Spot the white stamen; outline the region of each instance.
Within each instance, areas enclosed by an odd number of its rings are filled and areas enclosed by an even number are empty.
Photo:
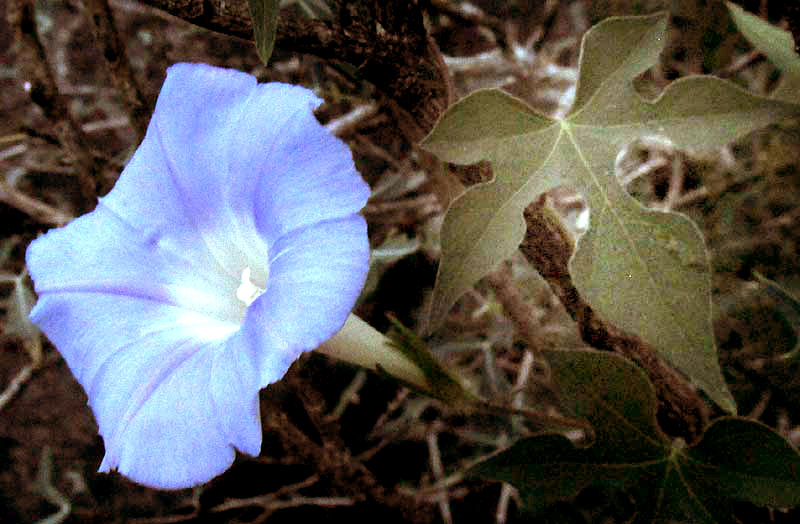
[[[236,297],[248,307],[266,290],[253,284],[251,280],[251,270],[249,266],[242,271],[241,283],[236,292]]]

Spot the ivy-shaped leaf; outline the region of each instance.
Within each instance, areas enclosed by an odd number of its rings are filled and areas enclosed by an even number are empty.
[[[794,51],[795,43],[789,32],[770,24],[766,21],[754,15],[747,12],[739,6],[729,2],[725,2],[730,14],[739,30],[750,42],[754,47],[765,55],[782,72],[783,76],[779,85],[771,96],[789,102],[800,103],[800,56]]]
[[[624,487],[648,475],[658,477],[670,452],[670,444],[658,428],[655,417],[655,392],[641,370],[621,358],[608,353],[581,351],[545,352],[556,382],[560,387],[561,400],[566,411],[589,420],[594,428],[594,445],[579,449],[561,434],[544,434],[520,440],[507,450],[475,466],[467,473],[471,476],[501,480],[518,487],[528,510],[539,510],[560,500],[569,500],[592,483],[604,483]],[[654,462],[655,472],[647,467]]]
[[[280,0],[248,0],[253,26],[256,49],[260,59],[266,65],[269,61],[275,44],[277,26],[280,14]]]
[[[792,506],[800,504],[800,456],[787,441],[762,424],[740,418],[722,418],[709,426],[699,443],[688,449],[678,441],[671,443],[660,431],[656,423],[656,400],[654,390],[641,370],[621,357],[608,353],[580,351],[546,353],[560,390],[564,409],[592,422],[596,434],[589,446],[579,447],[560,434],[543,434],[520,440],[509,448],[478,464],[468,471],[468,476],[505,481],[517,487],[528,510],[537,511],[559,501],[570,500],[584,488],[596,484],[629,491],[636,500],[636,523],[683,521],[711,524],[733,522],[730,499],[746,500],[761,506]]]
[[[579,78],[574,106],[564,119],[542,116],[523,102],[499,90],[478,90],[452,106],[421,145],[448,162],[467,164],[484,159],[492,162],[494,180],[472,187],[451,203],[442,227],[442,256],[432,303],[431,327],[439,326],[455,300],[517,249],[525,231],[522,210],[541,193],[559,185],[569,184],[582,192],[591,209],[590,229],[581,237],[569,271],[580,293],[608,321],[647,340],[669,362],[684,372],[726,411],[735,412],[735,404],[722,377],[711,327],[710,266],[702,235],[694,223],[683,215],[646,209],[629,195],[614,176],[613,163],[619,150],[634,139],[649,134],[665,135],[681,149],[718,148],[737,137],[767,124],[800,113],[798,106],[752,95],[730,83],[713,77],[691,77],[675,81],[654,101],[644,100],[635,90],[632,80],[655,63],[667,37],[665,15],[606,19],[587,33],[582,40]]]

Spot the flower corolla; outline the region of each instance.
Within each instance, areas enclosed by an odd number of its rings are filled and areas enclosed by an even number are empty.
[[[27,252],[27,263],[39,298],[30,316],[57,347],[87,394],[107,450],[99,471],[117,470],[140,484],[166,489],[184,488],[207,481],[230,467],[236,451],[259,455],[262,437],[258,391],[281,378],[300,353],[314,349],[341,329],[363,285],[370,257],[365,221],[359,214],[370,192],[355,169],[349,149],[317,122],[312,112],[322,101],[306,88],[276,83],[260,84],[249,74],[197,64],[178,64],[170,68],[145,137],[110,193],[101,199],[95,210],[33,241]]]

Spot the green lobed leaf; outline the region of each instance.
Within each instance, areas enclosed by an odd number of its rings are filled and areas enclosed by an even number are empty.
[[[255,44],[259,57],[264,64],[268,63],[273,50],[276,37],[277,26],[280,14],[280,0],[248,0],[253,25]]]
[[[794,51],[795,43],[791,35],[788,31],[772,25],[759,17],[747,12],[739,6],[726,1],[726,6],[738,29],[756,49],[763,53],[783,74],[780,84],[772,96],[788,102],[798,103],[800,99],[800,56]]]
[[[669,441],[661,431],[656,421],[657,402],[654,389],[644,372],[625,358],[612,353],[589,350],[573,350],[569,351],[547,351],[543,353],[550,366],[555,381],[559,387],[559,398],[564,409],[578,417],[587,419],[592,425],[596,442],[591,448],[592,456],[613,461],[620,457],[620,451],[629,461],[646,460],[669,454]]]
[[[421,145],[448,162],[467,164],[483,159],[492,161],[494,180],[470,188],[450,204],[442,228],[442,255],[431,307],[431,328],[439,326],[455,300],[517,249],[525,231],[522,210],[542,192],[565,183],[579,189],[587,200],[591,212],[590,229],[584,234],[570,263],[571,277],[584,298],[608,321],[647,340],[670,363],[680,369],[725,410],[735,413],[735,405],[719,368],[711,323],[710,266],[702,235],[694,223],[682,214],[647,210],[629,195],[615,177],[613,166],[618,150],[642,135],[664,135],[682,149],[715,149],[746,133],[786,117],[800,114],[800,107],[752,95],[729,82],[711,77],[690,77],[673,82],[655,101],[644,100],[635,90],[632,79],[655,63],[666,39],[665,15],[640,17],[610,18],[591,29],[582,40],[579,78],[574,107],[564,119],[544,117],[518,99],[499,90],[479,90],[451,106]]]
[[[720,419],[709,426],[699,443],[688,449],[679,441],[669,442],[656,425],[656,400],[654,390],[643,372],[630,362],[613,354],[589,351],[545,352],[559,388],[563,409],[589,420],[595,430],[591,445],[579,447],[560,434],[541,434],[526,438],[472,467],[466,476],[505,481],[518,488],[528,511],[538,511],[558,501],[569,501],[588,485],[599,484],[631,492],[636,502],[636,513],[633,522],[640,523],[684,521],[710,524],[735,522],[730,499],[746,500],[758,505],[791,506],[800,503],[800,456],[785,439],[758,422],[733,417]]]
[[[544,352],[556,381],[565,410],[590,421],[594,429],[593,444],[584,448],[575,447],[566,437],[556,434],[544,434],[522,439],[506,450],[475,466],[468,472],[469,476],[500,480],[510,483],[519,489],[529,510],[539,510],[557,501],[571,499],[582,489],[595,482],[620,487],[637,483],[648,484],[662,475],[671,446],[656,424],[656,400],[654,390],[641,370],[623,358],[609,353],[589,351]]]
[[[756,421],[739,418],[728,417],[717,420],[708,427],[701,441],[689,451],[689,461],[686,467],[688,481],[703,487],[702,497],[707,499],[727,497],[748,501],[760,506],[787,507],[800,505],[800,454],[784,438],[768,427]]]

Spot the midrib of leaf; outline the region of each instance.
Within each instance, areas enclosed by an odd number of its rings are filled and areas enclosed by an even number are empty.
[[[643,289],[657,305],[651,311],[659,311],[660,322],[670,322],[674,329],[672,347],[665,347],[660,341],[641,331],[634,321],[634,326],[616,325],[640,335],[657,349],[660,354],[690,376],[708,392],[715,401],[728,410],[735,410],[719,373],[712,369],[692,369],[697,364],[687,357],[687,348],[705,348],[704,353],[716,353],[713,339],[708,339],[694,329],[686,330],[678,312],[683,296],[674,294],[655,278],[652,270],[636,244],[645,241],[640,234],[638,238],[629,228],[631,220],[636,221],[635,216],[624,217],[621,213],[635,214],[636,208],[640,208],[644,219],[648,210],[629,196],[613,175],[601,180],[584,153],[582,142],[574,132],[581,128],[588,130],[593,139],[606,145],[609,152],[619,150],[622,143],[648,132],[661,132],[672,124],[688,124],[695,120],[709,126],[708,117],[713,114],[720,121],[732,113],[728,111],[706,111],[700,116],[690,113],[673,118],[663,118],[657,113],[661,97],[651,102],[644,100],[635,90],[630,75],[632,67],[628,58],[598,84],[597,88],[580,108],[561,122],[562,131],[567,135],[584,171],[584,177],[576,173],[590,209],[590,221],[611,219],[613,225],[605,225],[610,230],[616,230],[615,238],[624,239],[628,249],[627,259],[635,261],[635,266],[629,268],[629,275],[635,275],[636,285]],[[599,118],[597,105],[607,104],[624,115],[625,121],[609,124],[603,119],[601,125],[579,124],[582,115],[590,122]],[[656,237],[650,241],[659,242],[662,231],[672,239],[667,222],[658,223],[641,220],[640,225],[652,229]],[[605,316],[604,307],[593,302],[579,278],[574,280],[580,292]],[[710,333],[711,299],[709,295],[701,299],[707,301],[708,329]],[[707,256],[701,265],[702,272],[710,277],[710,264]],[[610,185],[615,185],[616,198],[609,193]],[[662,263],[654,268],[660,274],[665,270]],[[608,239],[594,239],[596,244],[612,241]],[[662,242],[661,250],[668,250],[669,243]],[[616,279],[625,279],[625,274],[618,274]],[[581,249],[580,239],[575,254]],[[572,263],[570,273],[576,275]],[[607,320],[617,323],[613,316]],[[639,41],[646,41],[649,37],[645,36]]]
[[[701,517],[705,522],[716,523],[717,519],[707,509],[704,502],[698,496],[694,491],[684,475],[683,469],[678,461],[680,454],[679,450],[675,450],[669,460],[668,468],[664,479],[668,479],[670,468],[674,470],[679,479],[681,484],[692,503],[692,507],[695,513],[692,515],[688,515],[688,517],[697,517],[696,511],[702,511]]]
[[[623,434],[632,433],[638,436],[639,440],[643,440],[654,447],[660,450],[667,450],[665,443],[658,440],[637,425],[633,424],[624,414],[602,398],[597,389],[590,389],[591,393],[586,396],[593,399],[596,405],[602,409],[606,414],[611,416],[616,420],[616,424],[607,424],[607,417],[602,417],[602,424],[609,427],[614,427],[613,433]],[[593,425],[601,425],[597,422],[600,417],[592,417],[591,421]],[[619,431],[618,425],[622,425],[630,431]],[[656,459],[657,462],[664,459]]]
[[[610,199],[604,183],[598,178],[588,162],[578,141],[572,132],[572,125],[567,121],[561,119],[561,126],[562,134],[566,134],[580,161],[590,179],[596,193],[600,195],[604,205],[601,211],[607,211],[612,215],[618,228],[627,242],[629,250],[633,255],[639,267],[639,271],[647,276],[647,282],[650,288],[650,292],[665,309],[669,311],[670,319],[674,325],[679,326],[681,321],[675,314],[675,308],[680,306],[674,302],[674,296],[669,293],[663,293],[648,267],[636,244],[635,239],[626,225],[626,221],[618,213],[618,206]],[[685,330],[678,329],[679,334],[686,344],[702,345],[702,341],[694,341],[690,338]],[[620,187],[620,194],[624,195],[625,189]],[[592,199],[589,195],[584,195],[588,202]],[[590,205],[590,222],[593,211]],[[657,346],[656,341],[648,341]],[[641,223],[650,226],[645,221]],[[708,306],[711,307],[710,297]],[[612,184],[617,182],[611,179]],[[601,210],[597,210],[599,215]]]

